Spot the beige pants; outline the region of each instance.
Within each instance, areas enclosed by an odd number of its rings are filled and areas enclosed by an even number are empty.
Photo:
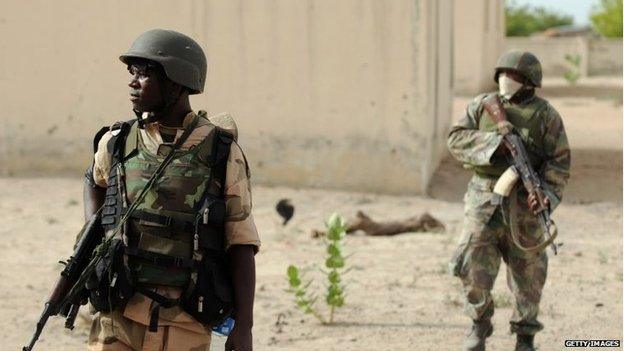
[[[210,333],[198,333],[173,324],[159,326],[157,332],[149,332],[147,326],[127,318],[117,311],[110,314],[100,314],[94,318],[89,339],[89,350],[98,351],[207,351],[210,345],[211,337]]]

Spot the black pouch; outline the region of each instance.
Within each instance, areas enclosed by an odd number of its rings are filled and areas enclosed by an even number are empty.
[[[195,228],[199,236],[199,247],[201,248],[202,258],[197,264],[196,269],[197,277],[195,284],[190,286],[186,293],[182,297],[180,304],[183,309],[201,323],[207,325],[217,325],[223,322],[233,311],[233,291],[224,246],[224,234],[222,225],[225,211],[225,203],[222,199],[207,197],[201,209]]]
[[[124,263],[124,245],[121,239],[113,239],[107,251],[96,266],[94,271],[87,280],[86,287],[89,291],[89,300],[96,311],[109,312],[119,307],[123,307],[133,295],[135,291],[129,270]]]
[[[204,225],[209,225],[217,227],[222,227],[224,221],[226,210],[226,204],[224,199],[211,195],[207,195],[204,199],[199,210],[201,222]]]
[[[183,309],[202,324],[212,326],[221,324],[226,318],[232,314],[234,306],[233,301],[233,291],[228,272],[228,268],[225,262],[225,257],[217,257],[205,254],[197,270],[197,281],[190,291],[182,297],[180,304]]]

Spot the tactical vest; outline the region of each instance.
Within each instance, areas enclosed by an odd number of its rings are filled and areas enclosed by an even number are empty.
[[[154,286],[163,285],[183,288],[182,307],[203,323],[208,323],[212,320],[202,320],[203,300],[212,296],[204,296],[194,288],[204,283],[205,278],[209,280],[209,294],[217,294],[220,301],[231,302],[231,288],[225,263],[225,242],[223,226],[225,214],[225,199],[223,194],[227,161],[233,138],[231,134],[216,127],[205,118],[205,114],[201,111],[197,118],[197,126],[207,126],[210,130],[204,140],[189,150],[172,150],[172,144],[163,144],[159,149],[159,155],[152,154],[145,146],[135,122],[123,123],[118,127],[120,133],[110,140],[108,147],[113,156],[102,214],[102,223],[106,232],[116,228],[128,207],[132,203],[169,152],[174,152],[173,158],[162,174],[150,188],[136,209],[129,216],[122,230],[124,247],[131,278],[138,291],[157,301],[166,308],[180,301],[168,301],[145,289]],[[215,313],[220,317],[226,316],[230,311],[221,304]],[[153,324],[157,322],[158,314],[152,313]]]
[[[217,174],[218,164],[226,162],[232,140],[227,133],[219,130],[203,117],[199,117],[198,126],[208,125],[211,129],[206,138],[190,150],[176,150],[174,157],[160,178],[151,188],[138,208],[131,214],[126,231],[124,232],[130,267],[138,285],[150,285],[187,286],[193,264],[193,253],[200,243],[199,234],[203,234],[202,244],[213,250],[224,249],[224,240],[221,228],[225,211],[224,205],[210,213],[214,223],[208,225],[198,221],[199,212],[206,198],[222,199],[222,184],[225,174]],[[102,222],[106,230],[114,228],[121,218],[124,208],[134,200],[165,156],[152,154],[145,146],[137,128],[131,127],[124,150],[124,159],[112,163],[109,176]],[[114,146],[118,139],[110,141],[111,146],[118,154],[112,157],[121,156],[121,148]],[[198,225],[202,233],[194,233]],[[172,147],[164,143],[161,148]],[[132,138],[130,133],[135,133],[136,137]]]
[[[508,121],[513,124],[516,130],[519,134],[527,150],[531,164],[536,170],[540,169],[545,156],[543,149],[543,138],[545,131],[545,123],[540,117],[540,112],[544,110],[548,105],[547,101],[536,96],[534,96],[530,101],[522,105],[512,104],[508,102],[503,102],[503,107],[506,113]],[[509,161],[504,157],[492,156],[492,165],[486,166],[475,166],[474,169],[476,174],[480,176],[498,178],[510,165]],[[479,130],[486,131],[497,131],[496,123],[484,108],[478,123]]]

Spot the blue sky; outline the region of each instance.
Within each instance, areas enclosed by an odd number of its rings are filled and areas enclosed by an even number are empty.
[[[589,24],[589,14],[591,9],[594,4],[598,3],[598,0],[514,0],[512,2],[518,5],[522,5],[527,4],[533,6],[538,6],[543,7],[573,16],[574,18],[574,23],[578,25]]]

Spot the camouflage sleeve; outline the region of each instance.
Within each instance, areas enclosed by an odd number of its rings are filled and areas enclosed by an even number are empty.
[[[260,244],[260,239],[251,213],[252,205],[251,188],[250,184],[248,164],[240,147],[237,143],[233,143],[231,147],[230,154],[227,165],[225,190],[226,202],[225,234],[228,248],[233,245],[254,245],[257,253]]]
[[[555,109],[549,106],[544,117],[546,125],[543,141],[545,158],[544,163],[540,172],[540,176],[544,183],[544,190],[550,201],[551,210],[553,210],[558,206],[562,199],[563,190],[570,175],[569,171],[571,161],[570,150],[567,137],[563,123],[561,118]]]
[[[103,135],[98,143],[97,151],[95,152],[93,162],[93,167],[91,171],[91,174],[94,184],[101,187],[107,187],[108,177],[112,161],[112,155],[108,150],[107,145],[113,135],[110,131]]]
[[[483,113],[483,108],[481,102],[486,95],[482,94],[477,97],[468,105],[465,115],[452,127],[447,140],[447,145],[451,155],[459,161],[465,164],[475,166],[483,166],[490,165],[492,156],[502,141],[502,136],[495,132],[488,132],[479,130],[477,117]]]

